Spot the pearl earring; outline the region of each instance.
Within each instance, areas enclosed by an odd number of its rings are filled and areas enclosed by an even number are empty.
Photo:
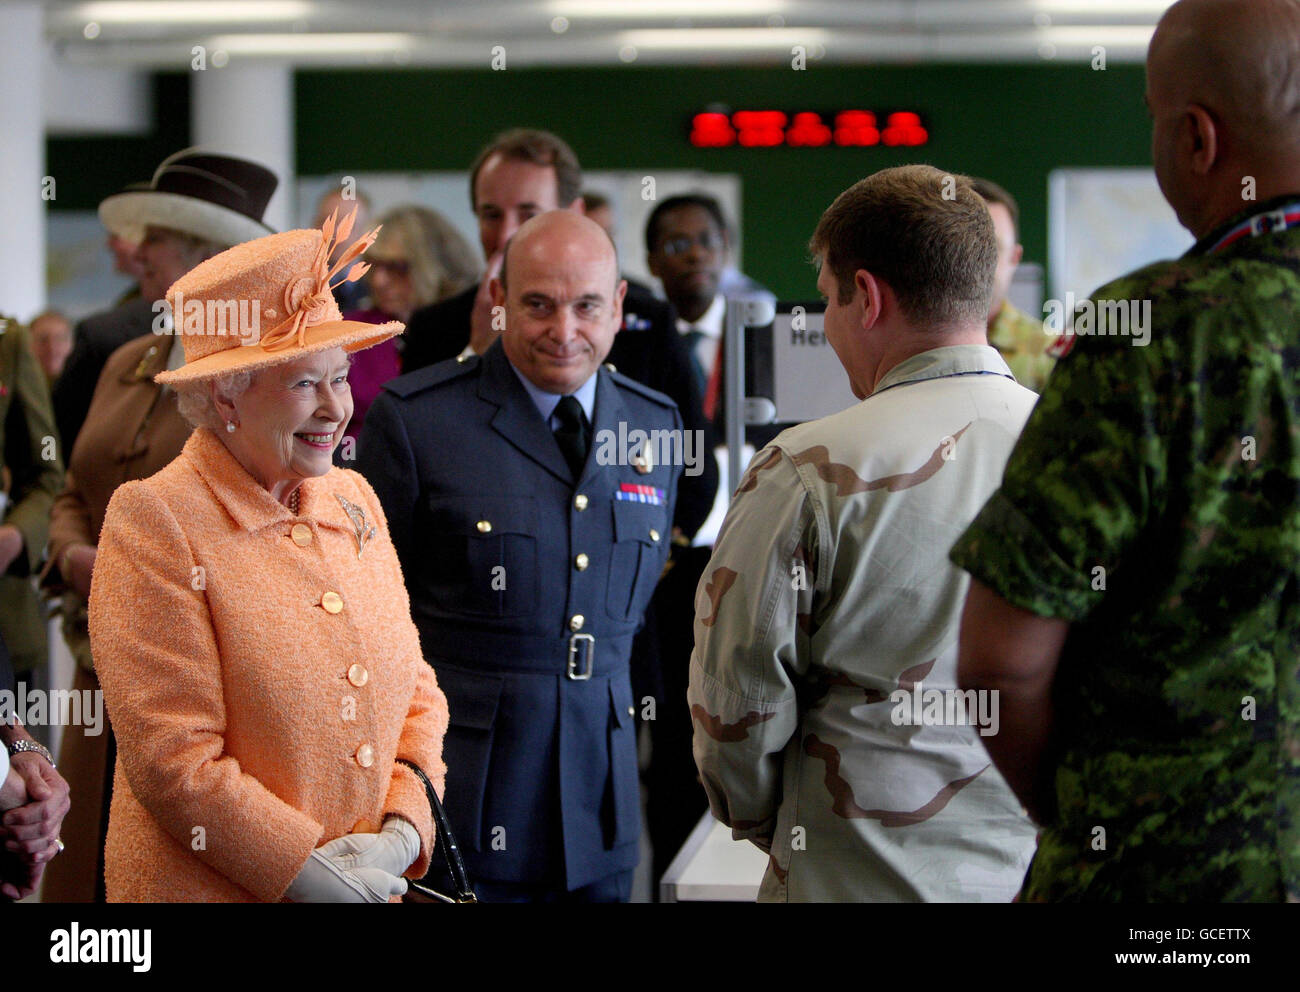
[[[236,430],[236,426],[234,422],[227,422],[225,426],[228,433],[232,433]]]

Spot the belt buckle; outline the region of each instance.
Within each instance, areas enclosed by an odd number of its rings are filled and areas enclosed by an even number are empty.
[[[568,659],[566,675],[570,680],[581,681],[588,680],[592,677],[594,658],[594,636],[588,633],[575,633],[570,637],[568,652]],[[580,649],[585,655],[585,670],[581,672],[577,671]],[[579,648],[580,643],[585,645],[584,649]]]

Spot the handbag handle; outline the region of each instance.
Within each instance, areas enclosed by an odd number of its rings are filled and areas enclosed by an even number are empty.
[[[452,903],[476,903],[477,899],[470,882],[456,842],[441,802],[430,780],[419,766],[405,758],[397,758],[395,762],[411,769],[424,785],[431,810],[436,832],[434,846],[442,851],[447,870],[456,891],[454,896],[449,896],[416,882],[410,882],[410,887],[421,894],[441,902]]]

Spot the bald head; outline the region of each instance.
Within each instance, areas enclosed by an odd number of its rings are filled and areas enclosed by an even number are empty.
[[[1181,0],[1164,13],[1147,53],[1148,101],[1154,121],[1153,154],[1161,186],[1183,223],[1199,234],[1248,205],[1241,196],[1246,177],[1252,177],[1256,200],[1300,189],[1300,0]]]
[[[622,320],[621,304],[627,285],[619,277],[616,251],[607,233],[596,223],[573,211],[555,210],[534,217],[522,225],[507,244],[501,271],[490,287],[495,305],[504,309],[505,324],[501,343],[508,359],[520,373],[542,391],[563,395],[572,394],[594,374],[608,353]]]
[[[526,250],[545,254],[558,247],[567,252],[586,254],[589,264],[607,254],[612,261],[613,280],[617,283],[619,270],[616,248],[608,232],[603,226],[582,214],[571,211],[550,211],[536,216],[525,222],[506,243],[499,279],[503,289],[508,285],[510,260],[512,254],[519,254]]]
[[[1242,147],[1256,149],[1262,154],[1293,153],[1300,144],[1300,22],[1300,1],[1292,0],[1182,0],[1165,13],[1152,40],[1149,71],[1163,73],[1176,97],[1205,106],[1224,122]]]

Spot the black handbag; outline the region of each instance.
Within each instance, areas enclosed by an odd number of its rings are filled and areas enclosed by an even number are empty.
[[[429,870],[419,882],[410,882],[404,902],[474,903],[478,901],[471,885],[456,842],[441,802],[430,780],[420,767],[407,759],[397,758],[396,762],[410,768],[424,785],[435,827],[435,850],[442,850],[445,874],[438,877],[432,855]],[[438,890],[438,886],[451,888],[455,895],[448,895]]]

